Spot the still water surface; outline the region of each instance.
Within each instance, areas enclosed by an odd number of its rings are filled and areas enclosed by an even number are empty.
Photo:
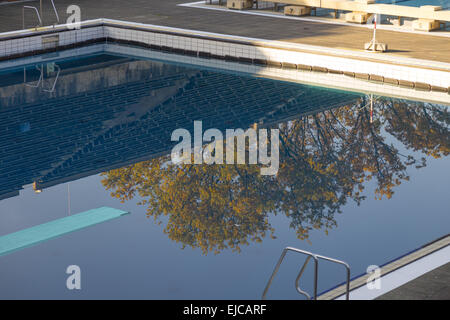
[[[364,273],[369,265],[381,265],[449,232],[450,143],[448,106],[375,96],[372,121],[370,114],[370,96],[361,94],[208,70],[155,61],[113,56],[105,54],[55,62],[61,71],[54,93],[42,91],[51,88],[58,68],[46,66],[43,86],[35,88],[41,72],[33,65],[26,68],[28,86],[23,84],[23,69],[7,70],[0,75],[0,236],[72,214],[103,206],[128,210],[131,214],[0,258],[0,298],[57,298],[244,299],[259,299],[283,247],[292,246],[347,261],[352,267],[352,277]],[[167,164],[174,143],[170,141],[171,132],[178,127],[193,131],[193,120],[202,120],[204,129],[248,128],[254,126],[280,129],[280,166],[277,176],[260,176],[259,165],[185,165],[178,167]],[[295,277],[303,261],[302,257],[292,255],[286,260],[269,293],[270,298],[299,298],[294,288]],[[320,292],[344,280],[344,271],[334,266],[324,264],[319,268]],[[69,292],[65,286],[67,265],[78,264],[82,272],[82,290]],[[305,288],[311,289],[310,269],[305,276]]]

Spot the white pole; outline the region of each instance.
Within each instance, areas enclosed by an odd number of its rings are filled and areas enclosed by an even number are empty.
[[[370,123],[373,123],[373,94],[371,94],[371,98],[370,100],[371,104],[370,111]]]
[[[70,181],[67,185],[68,193],[68,213],[70,217],[71,214],[71,210],[70,195]]]
[[[377,14],[375,14],[374,21],[374,29],[373,38],[372,51],[376,51],[376,28]]]

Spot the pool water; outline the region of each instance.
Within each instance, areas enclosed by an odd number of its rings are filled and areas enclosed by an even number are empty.
[[[449,1],[447,0],[377,0],[376,3],[396,4],[400,5],[411,6],[420,7],[418,6],[428,5],[441,6],[443,10],[449,7]]]
[[[352,277],[366,272],[368,265],[381,265],[448,233],[450,228],[449,195],[450,116],[448,106],[336,90],[166,62],[103,53],[0,71],[0,236],[73,214],[104,206],[130,211],[130,215],[82,230],[0,258],[0,298],[125,299],[259,299],[283,247],[291,246],[343,260],[351,265]],[[276,176],[260,176],[260,165],[170,165],[170,151],[175,144],[170,138],[175,129],[184,128],[193,133],[193,120],[203,120],[203,128],[231,129],[252,127],[280,129],[280,168]],[[293,284],[305,257],[289,254],[267,295],[270,299],[299,299]],[[327,290],[344,280],[344,269],[324,263],[319,267],[319,291]],[[77,264],[81,270],[81,290],[68,290],[66,268]],[[306,271],[303,287],[311,292],[312,268]],[[370,111],[371,98],[373,103],[373,117]]]
[[[448,9],[449,7],[449,0],[376,0],[375,3],[386,4],[390,4],[406,6],[421,7],[419,6],[428,5],[441,6],[443,10],[444,9]]]

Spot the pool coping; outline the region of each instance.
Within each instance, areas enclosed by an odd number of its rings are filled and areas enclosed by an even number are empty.
[[[208,57],[203,57],[179,55],[171,52],[149,50],[140,46],[123,45],[119,42],[109,43],[105,45],[104,52],[116,55],[131,56],[141,59],[146,59],[157,60],[191,66],[228,72],[243,74],[268,79],[298,83],[309,85],[373,95],[375,98],[378,96],[417,101],[450,105],[450,95],[441,92],[431,91],[425,91],[399,86],[351,77],[348,77],[342,74],[324,73],[311,70],[299,70],[287,68],[279,68],[276,66],[266,66],[262,67],[254,64],[235,61],[219,60]]]
[[[32,56],[0,62],[0,72],[49,62],[53,62],[87,55],[100,54],[111,54],[117,56],[132,57],[138,59],[162,61],[181,65],[187,67],[199,68],[228,73],[236,73],[252,77],[282,81],[358,93],[373,96],[376,100],[379,96],[406,100],[445,105],[450,105],[450,94],[433,91],[425,91],[355,78],[344,75],[303,70],[298,70],[273,66],[266,66],[262,67],[258,65],[236,61],[218,60],[213,58],[182,55],[171,52],[150,49],[144,46],[135,46],[124,44],[119,41],[111,40],[107,43],[97,43],[36,56]]]
[[[80,29],[68,29],[69,25],[61,25],[0,33],[0,61],[8,60],[83,46],[94,43],[116,42],[144,47],[155,50],[205,58],[213,58],[221,60],[287,69],[343,75],[347,77],[430,92],[450,93],[450,63],[397,57],[381,54],[340,49],[333,49],[316,46],[236,36],[147,24],[136,23],[102,18],[80,22]],[[42,44],[57,35],[54,46]]]
[[[380,266],[380,279],[389,274],[392,274],[402,268],[412,264],[436,252],[449,246],[450,244],[450,234],[446,235],[403,255]],[[318,300],[332,300],[341,299],[345,296],[346,288],[346,284],[344,283],[328,290],[318,296]],[[351,297],[351,293],[357,289],[361,288],[367,284],[369,278],[373,275],[366,273],[353,278],[350,282],[350,299]],[[417,277],[422,276],[421,272]]]

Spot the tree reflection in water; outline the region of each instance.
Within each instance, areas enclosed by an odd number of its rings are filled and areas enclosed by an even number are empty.
[[[158,221],[161,216],[168,216],[168,221],[164,230],[170,238],[187,246],[201,248],[205,254],[211,251],[218,253],[226,247],[239,252],[242,246],[252,241],[261,242],[266,235],[274,237],[274,230],[269,221],[270,214],[285,214],[290,220],[290,227],[295,229],[299,239],[306,240],[311,229],[323,229],[326,233],[336,225],[335,216],[350,199],[358,204],[364,199],[363,192],[365,182],[374,178],[376,182],[375,198],[391,198],[395,187],[409,179],[406,168],[413,166],[420,168],[426,165],[425,155],[440,158],[450,153],[450,138],[449,134],[450,114],[446,107],[384,98],[376,100],[374,120],[371,124],[367,101],[364,96],[352,105],[324,111],[280,124],[280,166],[277,176],[260,176],[259,165],[174,165],[169,162],[170,155],[104,173],[102,183],[112,196],[124,202],[137,195],[142,199],[139,204],[147,207],[147,215]],[[407,154],[401,153],[392,143],[388,143],[386,131],[398,141]]]

